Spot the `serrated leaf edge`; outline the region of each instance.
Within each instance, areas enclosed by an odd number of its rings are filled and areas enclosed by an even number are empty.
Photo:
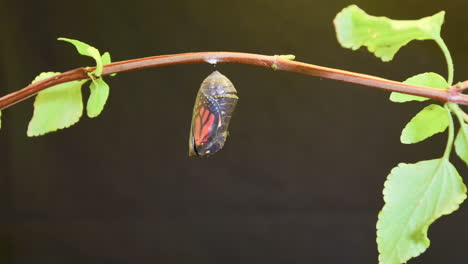
[[[31,123],[34,119],[37,114],[35,110],[37,106],[37,94],[35,97],[33,105],[33,115],[28,123],[27,136],[30,137],[35,137],[42,136],[46,134],[67,128],[68,128],[74,125],[79,122],[79,121],[83,115],[83,108],[84,108],[82,100],[82,94],[80,91],[81,103],[81,109],[82,109],[76,120],[69,124],[69,125],[57,127],[55,130],[52,130],[41,133],[30,133],[29,131],[29,127]],[[34,82],[40,75],[50,73],[55,73],[60,74],[60,72],[43,72],[37,76],[36,77],[33,81]],[[81,80],[77,81],[70,81],[73,82],[82,82],[81,86],[88,80]],[[46,77],[49,78],[54,76],[56,75],[51,75],[53,76]],[[52,86],[48,88],[51,88],[55,86]]]
[[[377,244],[382,235],[381,228],[379,228],[382,218],[382,214],[385,207],[392,208],[388,203],[387,196],[389,195],[388,192],[390,178],[393,178],[395,174],[394,170],[401,169],[404,167],[413,165],[417,164],[421,162],[437,160],[439,161],[439,163],[431,178],[431,184],[429,184],[427,189],[424,192],[424,196],[433,183],[433,179],[440,169],[445,162],[450,166],[454,168],[464,187],[464,193],[458,197],[458,199],[454,200],[453,206],[449,208],[440,214],[440,216],[435,217],[429,220],[427,224],[422,227],[424,231],[425,239],[427,239],[428,244],[426,248],[421,249],[418,246],[418,254],[410,256],[410,258],[404,261],[407,261],[422,254],[429,248],[430,244],[430,240],[428,237],[428,227],[438,219],[445,215],[449,215],[459,209],[460,205],[467,197],[466,190],[467,192],[466,186],[463,182],[463,180],[454,166],[447,160],[449,159],[441,158],[440,159],[426,160],[410,164],[406,163],[400,163],[395,167],[391,171],[386,180],[384,184],[383,194],[383,198],[385,203],[378,215],[378,220],[376,226],[377,231],[376,234],[376,240]],[[380,247],[378,247],[379,255],[379,264],[382,261],[381,256]],[[414,214],[415,209],[413,209],[411,214],[409,218]],[[401,237],[397,240],[400,241]],[[395,246],[399,243],[397,242]]]

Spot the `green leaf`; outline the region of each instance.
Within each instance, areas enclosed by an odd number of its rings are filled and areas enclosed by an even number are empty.
[[[101,57],[101,60],[104,65],[106,64],[110,64],[111,63],[111,59],[110,54],[109,52],[105,52]]]
[[[109,52],[105,52],[102,56],[101,58],[103,65],[108,64],[112,63],[111,62],[111,57]],[[112,77],[116,75],[117,75],[117,73],[113,73],[109,75],[112,76]]]
[[[385,204],[379,215],[377,225],[377,239],[380,264],[392,264],[405,263],[410,259],[419,255],[429,247],[430,241],[426,235],[430,224],[443,215],[449,214],[456,210],[466,197],[466,187],[454,166],[445,158],[418,162],[414,164],[407,164],[401,163],[390,172],[383,191]]]
[[[90,118],[93,118],[98,116],[102,111],[109,95],[109,86],[104,81],[102,78],[99,78],[91,81],[90,88],[91,92],[88,100],[87,107],[87,113]]]
[[[440,89],[448,89],[449,85],[445,79],[441,76],[435,73],[431,72],[419,74],[405,80],[403,83],[411,84]],[[400,102],[417,101],[425,101],[430,99],[425,97],[404,94],[395,92],[392,92],[389,99],[393,102],[397,102],[402,103]]]
[[[467,165],[468,167],[468,126],[467,124],[463,122],[456,137],[454,145],[455,145],[455,150],[457,154]]]
[[[81,92],[81,86],[88,80],[82,80],[78,81],[73,81],[60,84],[50,87],[43,91],[39,92],[35,99],[33,116],[29,124],[27,132],[27,136],[39,136],[54,131],[68,127],[78,122],[82,114],[83,108]],[[37,76],[33,82],[36,82],[59,74],[60,73],[49,72],[45,72]]]
[[[86,56],[91,56],[91,54],[88,50],[93,47],[85,43],[78,40],[71,39],[67,38],[58,38],[58,40],[63,41],[69,42],[69,43],[73,44],[79,53],[80,54]]]
[[[82,55],[92,57],[96,62],[96,68],[94,72],[92,73],[98,77],[101,76],[103,68],[103,64],[100,53],[99,53],[98,49],[95,48],[83,42],[77,40],[65,38],[58,38],[58,40],[60,40],[68,42],[74,45],[78,52]],[[110,55],[109,58],[110,60]]]
[[[367,46],[368,50],[384,61],[390,61],[401,47],[413,40],[423,40],[440,38],[441,25],[443,23],[445,11],[442,11],[432,16],[423,18],[418,20],[394,20],[384,17],[378,17],[369,15],[354,4],[345,8],[335,17],[334,22],[336,32],[339,43],[344,47],[355,50],[363,46]]]
[[[413,117],[403,130],[400,139],[402,143],[407,144],[411,144],[416,143],[428,138],[437,133],[443,132],[447,127],[449,123],[448,111],[444,108],[436,104],[432,104],[426,107]]]

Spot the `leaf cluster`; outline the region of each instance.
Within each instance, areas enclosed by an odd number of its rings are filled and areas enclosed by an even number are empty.
[[[441,158],[422,161],[412,164],[401,163],[391,170],[384,185],[383,191],[385,204],[379,214],[377,225],[377,240],[379,253],[379,263],[384,264],[394,264],[405,263],[410,259],[421,254],[429,247],[430,241],[427,235],[429,226],[437,219],[458,209],[459,205],[466,199],[467,189],[455,167],[450,163],[449,159],[453,143],[459,157],[468,164],[468,127],[464,120],[464,113],[456,104],[446,103],[445,105],[431,104],[425,107],[412,118],[403,129],[400,140],[404,144],[411,144],[420,142],[438,133],[448,130],[448,136],[447,145]],[[449,89],[452,83],[453,69],[452,60],[447,48],[440,35],[445,12],[442,11],[432,16],[416,20],[408,20],[402,21],[368,15],[363,10],[353,5],[344,9],[336,16],[334,23],[339,43],[344,47],[355,50],[364,46],[383,61],[389,61],[394,57],[398,50],[413,40],[433,40],[439,45],[445,56],[448,68],[448,80],[433,72],[422,73],[406,79],[405,83],[440,89]],[[429,100],[429,98],[398,93],[393,92],[390,96],[391,101],[399,103],[415,101],[421,102]],[[454,123],[452,119],[452,114],[456,115],[461,126],[454,142]]]
[[[90,80],[90,95],[86,104],[86,110],[88,117],[93,118],[97,117],[103,110],[109,96],[109,87],[102,77],[103,65],[111,63],[111,58],[108,51],[101,55],[99,50],[87,44],[77,40],[65,38],[58,38],[60,40],[68,42],[74,45],[79,54],[93,58],[96,63],[95,71],[88,71],[89,80],[72,81],[56,85],[49,88],[38,93],[34,102],[34,110],[32,118],[29,123],[27,133],[28,136],[38,136],[61,129],[69,127],[78,122],[82,115],[83,111],[82,86]],[[40,81],[54,76],[60,74],[59,72],[43,72],[34,79],[32,83]]]

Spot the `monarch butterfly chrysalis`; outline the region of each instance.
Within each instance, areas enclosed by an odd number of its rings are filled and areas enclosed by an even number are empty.
[[[237,92],[232,83],[229,79],[218,71],[214,71],[202,82],[195,101],[192,118],[189,140],[189,157],[204,157],[212,155],[223,148],[225,142],[228,135],[227,131],[231,117],[236,105],[238,99]]]

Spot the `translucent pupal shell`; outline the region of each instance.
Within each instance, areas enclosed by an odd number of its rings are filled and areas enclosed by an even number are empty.
[[[218,71],[214,71],[203,81],[197,94],[193,111],[189,140],[189,156],[194,157],[203,157],[212,155],[223,148],[228,134],[227,130],[231,119],[232,114],[238,101],[237,92],[231,81],[225,76]]]

